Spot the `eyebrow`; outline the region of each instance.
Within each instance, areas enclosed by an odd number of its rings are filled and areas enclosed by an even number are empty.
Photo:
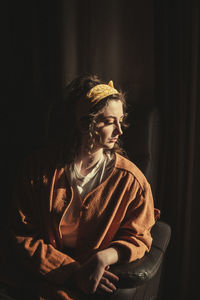
[[[116,116],[110,115],[108,116],[102,116],[102,119],[111,118],[112,118],[116,119]],[[123,118],[125,115],[124,114],[119,118]]]

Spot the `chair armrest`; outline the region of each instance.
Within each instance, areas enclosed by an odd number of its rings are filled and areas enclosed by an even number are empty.
[[[145,254],[142,258],[137,260],[130,263],[118,264],[111,266],[111,270],[114,274],[118,275],[120,279],[118,285],[119,288],[131,288],[136,286],[143,285],[147,281],[151,279],[157,272],[163,260],[164,255],[170,239],[171,233],[171,229],[169,225],[162,221],[157,221],[153,227],[151,231],[152,236],[153,240],[151,248],[149,252]]]

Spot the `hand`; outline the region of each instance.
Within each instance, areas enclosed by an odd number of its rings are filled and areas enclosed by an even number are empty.
[[[114,283],[118,281],[119,280],[118,276],[110,272],[108,272],[109,266],[108,266],[105,271],[100,281],[96,291],[99,294],[112,293],[117,289]]]
[[[109,260],[109,256],[107,254],[109,253],[109,249],[107,249],[108,251],[104,250],[99,252],[94,255],[85,263],[76,270],[73,275],[73,280],[74,278],[75,283],[83,292],[87,294],[90,293],[95,293],[98,287],[98,292],[102,292],[100,291],[112,293],[116,288],[114,284],[113,285],[113,281],[118,281],[119,279],[117,276],[112,273],[108,271],[108,267],[107,264]]]

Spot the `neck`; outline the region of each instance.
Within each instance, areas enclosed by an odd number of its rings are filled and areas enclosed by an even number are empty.
[[[88,153],[84,147],[82,147],[80,152],[75,161],[76,166],[80,174],[81,174],[84,176],[86,176],[92,169],[97,163],[99,161],[103,154],[103,149],[101,148],[102,149],[93,150],[92,153],[88,154]]]

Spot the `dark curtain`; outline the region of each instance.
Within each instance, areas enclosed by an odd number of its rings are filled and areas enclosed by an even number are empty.
[[[200,202],[199,189],[200,167],[200,59],[200,6],[198,1],[164,1],[164,3],[156,2],[155,10],[156,12],[155,26],[156,32],[155,38],[156,48],[156,99],[162,115],[163,135],[160,168],[160,187],[158,191],[162,213],[162,217],[169,222],[172,228],[172,239],[168,250],[166,264],[162,299],[197,299],[199,291],[198,285],[199,259],[199,236],[200,220],[199,216]]]
[[[48,108],[52,101],[59,99],[61,91],[61,38],[60,40],[61,28],[60,15],[61,15],[59,2],[55,3],[44,1],[11,1],[2,1],[1,10],[2,30],[4,34],[1,37],[1,47],[3,50],[1,70],[2,76],[2,91],[0,115],[1,147],[1,160],[2,182],[3,192],[2,199],[3,208],[0,213],[0,221],[3,225],[7,217],[6,209],[8,209],[12,192],[12,188],[18,168],[22,159],[29,153],[35,149],[44,145],[48,114],[47,113]]]
[[[62,25],[62,29],[63,83],[64,84],[83,72],[97,74],[105,80],[112,79],[117,86],[123,88],[128,94],[128,101],[133,102],[153,103],[155,101],[154,90],[154,11],[154,0],[146,1],[136,1],[108,0],[97,1],[87,0],[83,1],[77,0],[70,0],[68,1],[62,1],[62,17],[63,21]]]
[[[82,0],[40,1],[9,1],[5,3],[5,14],[3,13],[5,40],[1,43],[5,49],[5,75],[8,70],[8,83],[1,107],[1,130],[2,168],[4,176],[4,189],[3,198],[9,200],[15,169],[22,157],[35,148],[42,146],[45,142],[50,104],[60,101],[63,87],[69,80],[82,73],[95,73],[106,80],[112,79],[116,85],[126,91],[129,105],[156,105],[160,110],[162,125],[161,157],[159,163],[159,182],[156,195],[157,206],[162,210],[162,218],[172,226],[172,238],[167,253],[164,269],[160,299],[190,299],[193,291],[198,290],[198,256],[199,202],[198,184],[200,176],[199,172],[200,134],[199,80],[200,76],[199,53],[199,1],[164,1],[152,0],[148,1],[112,0],[102,1]],[[1,223],[5,222],[6,215],[2,209]]]

